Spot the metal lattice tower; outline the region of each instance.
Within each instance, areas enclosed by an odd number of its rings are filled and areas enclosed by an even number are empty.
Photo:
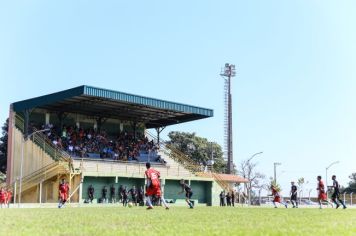
[[[236,74],[235,67],[236,66],[228,63],[226,63],[220,74],[224,79],[224,103],[225,107],[224,128],[224,157],[227,162],[227,173],[230,174],[233,172],[233,150],[232,127],[232,106],[231,83],[231,78],[235,76]]]

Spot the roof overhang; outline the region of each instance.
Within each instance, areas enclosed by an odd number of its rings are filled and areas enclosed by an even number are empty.
[[[136,95],[84,85],[78,87],[26,100],[13,103],[13,110],[16,112],[21,112],[32,109],[42,109],[56,113],[74,113],[97,117],[111,118],[128,121],[140,122],[144,123],[147,128],[153,128],[166,126],[196,120],[211,117],[213,116],[213,110],[205,108],[178,103]]]

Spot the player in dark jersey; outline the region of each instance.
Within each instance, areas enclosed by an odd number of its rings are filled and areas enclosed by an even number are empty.
[[[193,203],[190,200],[193,194],[191,187],[186,183],[185,183],[184,179],[181,179],[180,184],[182,188],[182,191],[178,193],[180,194],[184,192],[185,192],[186,196],[186,201],[190,208],[193,209],[194,207]]]
[[[125,206],[126,208],[128,201],[128,193],[126,185],[122,190],[122,200],[123,206]]]
[[[297,192],[297,186],[296,186],[294,181],[292,181],[291,184],[290,199],[293,206],[293,208],[298,208]]]
[[[88,189],[88,195],[90,203],[92,203],[94,198],[94,188],[91,184]]]
[[[69,191],[69,187],[68,182],[67,184],[63,178],[59,186],[59,203],[58,208],[62,208],[66,202],[68,197]]]
[[[134,186],[128,191],[131,196],[131,200],[134,205],[137,206],[137,191],[135,186]]]
[[[119,189],[118,190],[118,194],[119,202],[122,202],[123,200],[123,195],[122,195],[124,187],[122,186],[124,185],[120,185]]]
[[[115,203],[116,201],[115,190],[115,186],[113,185],[111,185],[110,189],[110,193],[111,203]]]
[[[339,208],[340,204],[344,207],[342,208],[345,209],[346,209],[346,205],[344,203],[340,198],[340,186],[337,180],[336,181],[336,177],[334,174],[332,177],[333,182],[333,186],[332,186],[334,190],[333,194],[332,195],[332,200],[336,205],[336,209]],[[338,200],[340,203],[339,205]]]

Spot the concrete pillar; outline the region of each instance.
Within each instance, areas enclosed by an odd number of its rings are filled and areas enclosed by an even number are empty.
[[[50,124],[50,113],[45,113],[45,123],[46,125]]]

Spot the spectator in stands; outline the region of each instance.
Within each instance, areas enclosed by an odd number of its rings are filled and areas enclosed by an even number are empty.
[[[116,202],[115,189],[114,185],[112,184],[110,188],[110,191],[111,203],[115,203]]]
[[[102,201],[103,203],[107,203],[108,199],[107,198],[107,189],[105,185],[104,188],[102,190]]]
[[[88,195],[90,203],[92,203],[94,198],[94,188],[91,184],[88,189]]]

